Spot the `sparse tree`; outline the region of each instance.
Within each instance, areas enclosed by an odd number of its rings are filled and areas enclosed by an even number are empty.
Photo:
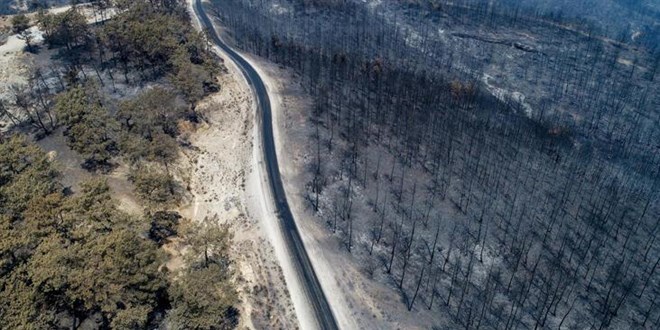
[[[12,25],[12,31],[17,34],[19,38],[25,41],[28,51],[32,51],[32,44],[33,36],[31,31],[29,30],[30,26],[30,19],[24,14],[20,14],[13,16],[11,21]]]

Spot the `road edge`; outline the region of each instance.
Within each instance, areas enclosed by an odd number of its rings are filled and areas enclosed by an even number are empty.
[[[303,284],[303,274],[293,264],[293,256],[287,243],[284,238],[284,229],[280,219],[274,197],[268,184],[269,180],[268,173],[265,168],[266,164],[263,141],[263,118],[258,112],[258,96],[240,67],[226,52],[211,42],[214,52],[224,60],[225,64],[231,63],[229,69],[233,75],[238,74],[245,87],[250,89],[252,107],[256,123],[253,127],[253,167],[248,176],[246,188],[246,198],[253,201],[247,205],[258,204],[259,207],[248,207],[259,220],[262,225],[260,229],[266,231],[266,235],[273,245],[277,259],[283,272],[285,281],[296,312],[298,322],[302,329],[326,329],[316,315],[308,296],[310,292]],[[265,74],[251,59],[240,52],[232,49],[236,53],[256,71],[266,89],[270,105],[278,104],[279,100],[273,98],[271,91],[273,87],[266,83],[261,77]],[[195,7],[196,0],[187,0],[187,6],[195,28],[199,31],[203,30],[203,25]],[[275,114],[271,107],[271,126],[275,126]],[[334,321],[337,328],[334,312],[324,295]],[[282,146],[274,136],[276,151]],[[322,291],[324,289],[317,276],[315,276]],[[305,251],[303,236],[299,233]],[[208,2],[202,0],[200,6]],[[309,261],[314,272],[313,262]],[[279,161],[280,152],[276,155]],[[214,25],[217,34],[217,26]]]

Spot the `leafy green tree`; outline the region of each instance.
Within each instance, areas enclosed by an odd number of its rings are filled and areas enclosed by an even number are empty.
[[[28,204],[26,209],[23,214],[24,220],[24,227],[22,231],[27,233],[26,242],[28,239],[31,243],[30,246],[35,247],[43,238],[56,233],[64,233],[71,230],[71,223],[66,222],[64,216],[63,207],[65,203],[65,196],[60,192],[55,192],[39,198],[33,198]]]
[[[116,139],[118,124],[102,105],[98,91],[94,85],[74,87],[58,97],[55,106],[55,112],[60,122],[65,125],[64,134],[67,138],[67,143],[70,148],[84,156],[86,160],[84,166],[88,168],[94,168],[108,164],[111,158],[118,152]]]
[[[173,211],[157,211],[155,212],[148,212],[145,216],[146,218],[151,224],[149,231],[149,238],[156,242],[159,246],[163,245],[167,238],[177,235],[178,231],[178,226],[182,216],[178,213]]]
[[[183,94],[185,99],[190,105],[191,109],[195,109],[195,104],[206,94],[206,87],[215,86],[215,81],[214,77],[215,71],[208,69],[211,67],[191,62],[191,57],[189,52],[183,46],[177,50],[172,60],[174,72],[170,77],[172,84]]]
[[[45,153],[22,137],[16,136],[0,143],[0,245],[0,308],[0,323],[3,327],[21,329],[76,328],[86,319],[100,317],[100,326],[120,328],[133,327],[143,328],[153,321],[154,310],[163,310],[168,305],[165,292],[168,285],[165,276],[159,269],[164,262],[162,253],[154,242],[143,237],[142,233],[148,228],[142,222],[119,211],[110,197],[110,189],[103,180],[96,180],[82,184],[82,190],[70,197],[60,193],[62,187],[57,181],[57,173]]]
[[[32,33],[29,31],[30,25],[30,19],[26,15],[22,14],[17,14],[19,15],[13,16],[11,21],[12,25],[12,31],[18,35],[18,38],[24,40],[26,43],[26,45],[29,52],[32,48],[32,44],[31,43],[33,39]]]
[[[109,187],[103,178],[81,183],[81,189],[73,195],[62,195],[62,186],[57,182],[58,174],[45,153],[22,137],[15,136],[0,143],[0,259],[0,302],[0,323],[4,327],[25,329],[76,328],[86,321],[95,320],[98,327],[120,329],[153,327],[158,321],[154,317],[170,306],[166,320],[172,329],[227,329],[235,327],[237,319],[236,294],[231,281],[232,273],[228,254],[232,236],[227,227],[219,224],[217,216],[205,218],[201,223],[188,222],[177,228],[180,216],[173,212],[157,212],[149,215],[146,222],[118,210]],[[165,261],[163,252],[157,248],[166,238],[181,233],[191,247],[188,267],[170,283],[161,269]]]
[[[236,327],[238,312],[233,306],[237,303],[237,295],[231,283],[232,273],[230,267],[229,252],[232,236],[227,226],[219,224],[217,214],[212,217],[206,217],[200,222],[189,221],[182,223],[181,232],[185,240],[190,246],[188,261],[188,266],[173,283],[169,293],[173,299],[172,309],[168,313],[168,325],[173,329],[230,329]]]
[[[141,238],[138,233],[127,228],[119,228],[104,234],[98,234],[78,243],[63,238],[57,235],[50,236],[37,248],[29,266],[30,279],[43,295],[43,299],[52,299],[56,309],[67,310],[74,318],[76,325],[81,319],[100,312],[106,323],[114,323],[115,316],[120,315],[120,323],[146,324],[151,311],[160,304],[159,298],[163,293],[167,284],[163,274],[157,270],[163,261],[162,255],[153,242]]]
[[[59,95],[56,99],[55,108],[55,112],[60,123],[66,126],[71,126],[84,120],[88,113],[90,108],[94,106],[98,107],[102,107],[102,100],[97,88],[94,84],[76,86]]]
[[[178,143],[171,137],[167,135],[161,133],[154,136],[149,146],[148,160],[157,162],[165,166],[168,170],[169,164],[173,163],[178,157]]]
[[[52,329],[57,327],[57,320],[55,311],[47,309],[42,303],[43,296],[39,292],[30,282],[25,270],[27,266],[23,265],[19,267],[13,272],[0,275],[0,301],[4,302],[0,306],[0,322],[4,328],[11,329]]]
[[[134,65],[141,73],[149,73],[155,76],[161,75],[167,71],[170,58],[179,45],[186,40],[188,35],[192,29],[187,21],[182,17],[174,15],[155,7],[144,1],[134,1],[128,8],[109,22],[103,28],[103,34],[107,35],[108,49],[118,54],[118,59],[123,63],[125,74],[130,64]]]
[[[83,120],[70,126],[65,132],[67,139],[67,143],[70,148],[84,156],[86,161],[85,168],[95,168],[100,165],[107,165],[112,157],[117,154],[118,151],[115,138],[117,127],[116,123],[104,108],[97,107],[91,107]]]
[[[44,9],[40,8],[37,12],[36,16],[38,25],[41,31],[43,31],[45,40],[51,38],[54,33],[55,26],[54,21],[54,15],[50,14]]]
[[[38,218],[25,220],[25,216],[41,214],[36,209],[35,205],[41,201],[48,203],[55,199],[54,195],[61,189],[61,185],[56,181],[59,175],[45,153],[22,136],[14,136],[0,143],[0,297],[0,301],[9,301],[14,300],[23,303],[25,297],[16,297],[17,293],[12,290],[18,287],[14,274],[22,269],[26,261],[31,257],[33,249],[38,245],[42,237],[51,233],[52,229],[48,227],[48,216],[42,215]],[[21,315],[10,309],[0,310],[0,318],[4,315],[15,315],[11,317],[19,325]],[[23,313],[29,314],[26,308]],[[0,319],[0,325],[5,323]],[[2,290],[6,287],[7,291]]]
[[[168,311],[167,322],[169,328],[175,330],[191,329],[200,330],[233,329],[237,326],[238,312],[234,307],[237,302],[237,295],[229,280],[225,269],[218,264],[211,264],[207,267],[201,268],[193,268],[185,270],[178,279],[174,281],[169,292],[173,301],[172,309]]]
[[[207,267],[212,263],[227,266],[229,248],[231,244],[232,236],[228,226],[220,224],[217,214],[210,217],[206,216],[201,222],[189,221],[182,224],[182,234],[186,241],[191,246],[191,251],[189,263],[194,266],[200,261],[203,267]]]
[[[44,11],[40,11],[37,16],[38,23],[41,29],[44,33],[45,41],[51,46],[65,46],[67,50],[71,50],[75,47],[89,42],[90,33],[86,19],[82,13],[80,13],[77,7],[73,7],[63,13],[53,14],[49,14]]]
[[[121,152],[121,155],[130,163],[128,164],[134,165],[142,161],[148,157],[149,151],[149,145],[148,141],[141,137],[137,135],[129,133],[125,131],[121,131],[118,138],[118,147]]]
[[[19,34],[28,29],[29,29],[30,25],[30,21],[28,17],[24,14],[20,14],[13,16],[11,20],[12,28],[12,32]]]
[[[40,199],[61,189],[61,185],[55,180],[59,175],[46,153],[22,136],[14,136],[0,143],[0,214],[4,214],[17,221],[33,199]]]
[[[114,229],[124,226],[131,226],[139,230],[144,229],[139,226],[140,223],[120,212],[117,212],[117,207],[115,202],[112,198],[111,190],[104,178],[95,178],[82,183],[80,190],[77,194],[67,199],[64,208],[66,212],[63,218],[65,223],[69,223],[72,228],[69,233],[71,237],[77,240],[82,240],[100,234],[106,233]],[[76,225],[82,222],[86,223],[84,226]]]
[[[162,173],[156,170],[145,167],[140,167],[132,171],[129,178],[135,185],[135,189],[138,196],[142,199],[154,205],[162,205],[176,201],[179,197],[176,191],[176,183],[171,175],[166,173]]]
[[[149,90],[128,101],[122,102],[117,113],[117,117],[123,128],[146,139],[151,140],[156,133],[163,133],[173,137],[177,135],[177,122],[184,116],[185,112],[177,103],[176,94],[165,89],[157,87]]]
[[[164,299],[167,282],[159,268],[164,262],[163,255],[154,242],[142,237],[143,226],[139,225],[139,220],[120,212],[109,199],[109,189],[103,180],[85,183],[80,194],[69,198],[56,194],[47,196],[42,204],[34,199],[23,214],[22,225],[12,227],[12,223],[6,215],[0,215],[3,239],[1,246],[3,259],[0,283],[11,284],[0,286],[0,298],[10,303],[6,308],[0,309],[0,323],[13,328],[59,328],[65,323],[75,328],[85,319],[99,315],[103,323],[119,329],[132,325],[143,327],[149,323],[155,309],[164,309],[167,303]],[[12,267],[6,267],[7,250],[14,255],[25,254],[23,258],[12,258],[20,261]],[[25,242],[32,242],[28,251],[20,252],[26,248]],[[8,233],[15,237],[10,241],[5,240]]]

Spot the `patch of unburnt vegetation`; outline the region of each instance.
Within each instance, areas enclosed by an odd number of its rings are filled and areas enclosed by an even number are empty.
[[[13,100],[0,104],[0,116],[12,123],[12,130],[0,137],[0,246],[0,322],[6,328],[44,328],[129,329],[167,327],[173,329],[227,329],[235,327],[238,319],[232,265],[228,252],[232,237],[228,230],[211,217],[201,222],[184,219],[174,210],[186,195],[175,166],[186,143],[184,134],[203,118],[195,111],[196,103],[209,93],[220,89],[215,78],[223,68],[208,50],[205,37],[191,28],[183,1],[93,1],[94,10],[112,9],[115,15],[90,24],[78,5],[57,15],[41,11],[34,18],[44,34],[45,45],[55,54],[48,64],[34,67],[26,85],[12,87]],[[74,191],[60,183],[61,175],[51,157],[34,145],[28,135],[40,139],[62,133],[68,147],[83,157],[82,167],[88,170],[93,178]],[[144,208],[144,215],[129,214],[119,209],[106,178],[119,166],[128,167],[127,176]],[[167,269],[168,256],[163,246],[175,240],[186,258],[181,268]],[[17,21],[22,33],[29,23]]]

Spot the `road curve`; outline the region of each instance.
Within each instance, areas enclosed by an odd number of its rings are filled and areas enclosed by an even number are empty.
[[[338,328],[330,307],[307,254],[299,232],[288,204],[279,169],[273,134],[271,106],[267,90],[261,78],[255,69],[240,55],[222,41],[206,13],[200,0],[194,0],[194,10],[203,26],[207,30],[212,42],[222,49],[237,65],[253,90],[258,107],[261,111],[261,121],[263,132],[263,148],[269,180],[285,242],[294,266],[301,279],[307,299],[312,306],[318,325],[321,329],[333,330]]]

